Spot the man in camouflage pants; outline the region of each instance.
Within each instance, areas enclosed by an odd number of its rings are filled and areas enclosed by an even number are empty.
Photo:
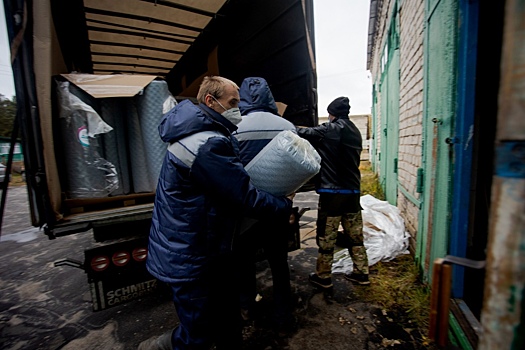
[[[363,243],[363,227],[360,202],[360,155],[362,148],[362,140],[359,130],[349,119],[348,115],[350,110],[348,97],[339,97],[328,106],[329,122],[313,127],[297,129],[298,135],[309,141],[315,148],[322,158],[321,169],[316,179],[316,191],[319,195],[319,200],[316,241],[319,247],[316,267],[316,271],[309,276],[310,282],[318,287],[329,288],[333,286],[331,276],[334,250],[338,236],[339,224],[343,226],[343,234],[337,244],[348,249],[354,265],[352,273],[345,273],[345,278],[355,283],[366,285],[370,284],[367,253]]]
[[[317,233],[316,240],[319,247],[316,269],[317,276],[322,279],[330,279],[333,260],[334,250],[338,236],[339,225],[341,224],[343,228],[343,234],[339,239],[338,244],[348,249],[353,263],[353,274],[345,274],[345,278],[360,284],[369,284],[368,277],[369,272],[367,252],[363,244],[363,228],[362,217],[359,202],[359,198],[351,198],[355,196],[349,196],[334,194],[320,194],[317,223]],[[356,212],[345,212],[341,210],[346,201],[347,208],[358,208]]]

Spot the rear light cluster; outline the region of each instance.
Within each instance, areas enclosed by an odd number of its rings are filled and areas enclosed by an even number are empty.
[[[132,259],[138,262],[142,262],[146,260],[147,254],[147,248],[135,248],[131,253],[131,254],[127,251],[118,251],[111,256],[111,260],[107,255],[102,255],[96,256],[91,259],[91,267],[93,271],[100,272],[106,270],[112,263],[118,267],[122,267],[128,264]]]

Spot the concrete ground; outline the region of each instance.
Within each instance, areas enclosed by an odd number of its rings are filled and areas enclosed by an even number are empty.
[[[55,267],[53,262],[66,257],[82,261],[85,248],[93,245],[93,239],[90,231],[49,241],[43,233],[30,225],[25,186],[9,187],[6,208],[0,241],[0,349],[65,349],[69,350],[88,349],[109,350],[136,349],[140,342],[154,335],[160,334],[176,325],[177,319],[169,294],[161,288],[157,293],[101,311],[93,312],[87,277],[82,270],[67,266]],[[301,249],[289,254],[292,286],[296,302],[295,312],[298,322],[298,331],[285,337],[276,337],[268,320],[272,304],[270,271],[265,261],[258,264],[259,293],[262,297],[260,303],[263,313],[258,321],[246,324],[244,331],[244,349],[262,350],[279,349],[303,350],[340,349],[419,349],[413,338],[377,307],[358,300],[354,294],[355,288],[366,288],[366,286],[354,286],[339,275],[334,276],[334,289],[327,291],[319,291],[308,283],[308,274],[314,270],[316,258],[315,227],[317,196],[314,192],[298,193],[293,203],[301,208],[311,208],[301,217]]]

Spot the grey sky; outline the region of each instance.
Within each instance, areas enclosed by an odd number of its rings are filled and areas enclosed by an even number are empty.
[[[0,6],[0,73],[0,94],[10,98],[15,95],[14,85],[12,77],[12,71],[10,61],[10,52],[8,44],[7,33],[5,25],[5,20],[4,7],[3,2]]]
[[[314,0],[315,31],[318,96],[318,112],[320,117],[328,115],[326,108],[331,101],[340,96],[346,96],[350,98],[351,114],[371,114],[372,96],[372,85],[370,75],[366,69],[367,51],[367,41],[369,10],[370,0]]]
[[[315,31],[318,95],[318,110],[319,116],[327,116],[326,108],[331,101],[340,96],[349,96],[351,107],[351,114],[367,114],[371,112],[371,82],[370,75],[366,68],[368,19],[370,0],[314,0]],[[14,86],[12,80],[8,45],[4,17],[4,7],[0,6],[0,65],[0,93],[9,98],[14,95]]]

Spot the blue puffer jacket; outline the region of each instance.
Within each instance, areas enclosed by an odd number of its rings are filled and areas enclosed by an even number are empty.
[[[279,113],[272,93],[265,79],[260,77],[250,77],[244,79],[239,90],[240,97],[239,108],[243,116],[256,111],[262,111],[269,112],[276,115]]]
[[[222,116],[204,105],[195,106],[191,101],[185,99],[164,116],[159,127],[159,132],[163,141],[170,143],[160,174],[157,188],[150,233],[147,269],[155,278],[168,283],[177,283],[200,279],[217,257],[231,252],[235,221],[244,216],[265,219],[290,216],[292,202],[286,198],[279,198],[254,188],[238,157],[237,141],[230,134],[237,128]]]
[[[239,90],[240,98],[239,108],[243,117],[241,123],[239,123],[237,131],[233,133],[239,142],[240,150],[240,156],[242,163],[246,166],[280,131],[288,130],[296,132],[295,126],[290,122],[278,115],[278,110],[273,96],[265,79],[257,77],[245,78]]]

